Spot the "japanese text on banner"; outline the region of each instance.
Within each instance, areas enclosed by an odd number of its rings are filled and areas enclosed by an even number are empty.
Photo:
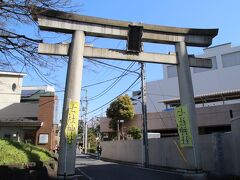
[[[180,146],[183,147],[192,147],[192,136],[190,126],[189,120],[190,121],[189,117],[189,113],[187,107],[185,106],[181,106],[176,108],[175,109],[175,114],[177,125],[178,131],[180,142]]]
[[[65,135],[67,139],[67,142],[70,144],[72,144],[73,141],[76,137],[78,132],[78,127],[79,111],[79,102],[74,101],[70,101],[69,103],[69,107],[68,114],[67,123],[65,131]]]

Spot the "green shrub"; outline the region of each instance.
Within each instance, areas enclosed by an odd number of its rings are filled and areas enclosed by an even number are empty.
[[[138,128],[134,126],[133,126],[129,128],[127,132],[129,134],[134,138],[132,139],[141,139],[141,130]]]
[[[53,158],[53,157],[50,152],[42,148],[37,147],[33,145],[29,144],[20,143],[6,139],[0,139],[0,165],[11,164],[23,164],[31,162],[42,161],[42,162],[49,161]]]
[[[87,152],[91,153],[95,153],[96,151],[96,149],[91,148],[87,150],[89,151]]]

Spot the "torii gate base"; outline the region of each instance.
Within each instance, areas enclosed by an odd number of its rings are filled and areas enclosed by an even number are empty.
[[[176,55],[167,55],[141,52],[138,54],[130,54],[126,51],[91,48],[84,47],[85,35],[121,39],[128,39],[128,29],[131,22],[118,21],[78,15],[57,11],[36,8],[36,15],[40,28],[44,30],[69,33],[73,33],[71,47],[63,45],[52,45],[40,44],[39,49],[39,53],[45,54],[64,55],[70,55],[68,66],[64,102],[62,124],[61,129],[60,150],[58,168],[58,174],[59,178],[66,178],[70,179],[74,178],[75,170],[76,137],[71,144],[67,143],[65,133],[68,117],[68,107],[70,101],[80,101],[81,84],[83,63],[83,56],[88,57],[112,59],[131,60],[145,62],[172,64],[177,65],[177,69],[181,104],[186,106],[188,110],[190,119],[190,126],[192,134],[193,143],[193,147],[185,148],[187,164],[185,169],[201,171],[201,166],[198,143],[198,131],[195,106],[191,75],[190,70],[190,66],[201,67],[211,67],[211,60],[194,58],[188,56],[186,46],[191,46],[206,47],[210,45],[213,37],[217,35],[218,29],[195,29],[168,27],[143,24],[138,24],[142,29],[142,42],[149,42],[171,44],[175,45]],[[146,165],[149,157],[145,157]]]

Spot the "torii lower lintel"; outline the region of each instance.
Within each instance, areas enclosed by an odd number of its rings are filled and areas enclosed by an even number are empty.
[[[170,54],[150,53],[142,52],[138,54],[130,53],[126,51],[122,50],[112,49],[96,48],[88,46],[85,46],[83,56],[87,58],[106,59],[113,60],[134,61],[143,62],[168,64],[177,65],[178,63],[177,59],[176,54]],[[69,54],[69,44],[53,44],[39,43],[38,52],[41,54],[49,55],[53,55],[68,56]],[[188,58],[190,67],[208,68],[212,68],[212,60],[207,58],[197,58],[193,56],[195,55],[189,55]]]

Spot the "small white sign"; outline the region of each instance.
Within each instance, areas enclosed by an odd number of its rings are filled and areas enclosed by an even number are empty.
[[[47,144],[48,142],[48,134],[39,134],[39,144]]]

